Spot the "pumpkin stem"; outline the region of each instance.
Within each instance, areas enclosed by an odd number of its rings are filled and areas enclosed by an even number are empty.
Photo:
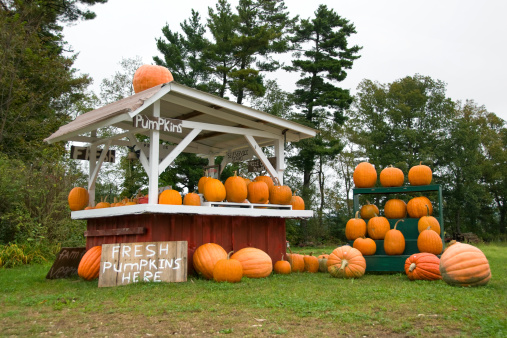
[[[409,268],[409,272],[411,272],[416,268],[416,264],[414,263],[412,263]]]
[[[430,215],[429,207],[426,203],[425,206],[427,210],[427,216],[431,216]]]
[[[348,260],[344,259],[343,259],[340,267],[339,270],[345,270],[345,269],[348,265],[349,264]]]
[[[396,226],[397,226],[399,222],[405,222],[403,221],[405,220],[401,219],[399,220],[395,223],[394,230],[396,230]]]
[[[359,215],[360,211],[358,211],[360,210],[356,211],[355,218],[358,219],[359,219]]]
[[[227,260],[229,260],[231,255],[232,255],[234,251],[231,251],[228,253]]]

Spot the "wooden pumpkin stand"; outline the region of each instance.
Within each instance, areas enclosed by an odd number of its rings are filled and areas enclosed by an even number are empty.
[[[87,220],[86,243],[87,249],[100,244],[167,241],[188,241],[189,274],[192,272],[192,254],[198,246],[211,242],[221,245],[226,251],[237,250],[246,247],[256,247],[266,252],[274,262],[280,259],[280,254],[286,252],[285,219],[290,218],[308,218],[313,216],[312,210],[294,210],[289,206],[267,205],[258,206],[254,205],[226,203],[208,203],[204,206],[158,205],[159,175],[183,152],[197,154],[208,159],[209,165],[214,165],[216,156],[224,156],[221,169],[228,163],[256,159],[260,160],[271,177],[276,178],[283,184],[285,142],[293,142],[316,136],[315,130],[173,82],[160,85],[79,116],[73,121],[65,125],[44,141],[51,143],[66,141],[81,142],[86,149],[86,156],[89,160],[89,177],[88,188],[91,204],[95,199],[95,183],[103,163],[110,155],[109,151],[111,146],[135,147],[139,154],[139,159],[149,178],[148,203],[121,207],[76,211],[71,213],[71,218]],[[274,150],[276,161],[273,166],[263,152],[262,147],[270,147]],[[161,140],[170,142],[170,146],[149,147],[151,143],[159,145]],[[103,137],[100,129],[114,127],[110,132]],[[142,135],[149,138],[149,142],[140,142],[136,135]]]

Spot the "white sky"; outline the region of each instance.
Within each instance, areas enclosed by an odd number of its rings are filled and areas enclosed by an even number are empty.
[[[319,4],[325,4],[355,25],[357,33],[348,42],[362,46],[360,59],[356,60],[345,81],[341,82],[341,87],[351,89],[353,94],[359,82],[364,78],[383,83],[388,83],[417,73],[447,82],[447,96],[454,100],[471,99],[507,121],[507,101],[504,97],[506,91],[507,69],[504,64],[507,59],[506,35],[507,31],[507,1],[501,0],[480,1],[464,0],[427,0],[423,1],[391,0],[324,0],[309,3],[299,0],[286,0],[285,3],[291,15],[299,15],[304,18],[312,17]],[[154,39],[162,36],[161,28],[168,22],[171,30],[179,30],[179,24],[190,17],[192,8],[198,11],[203,19],[207,18],[207,10],[209,6],[215,7],[216,1],[192,0],[180,1],[162,0],[109,0],[107,4],[92,6],[97,15],[96,19],[65,28],[64,33],[65,39],[79,55],[75,65],[80,72],[89,74],[95,81],[92,89],[98,93],[101,80],[112,76],[119,67],[118,62],[123,58],[141,56],[144,63],[153,63],[152,56],[159,55]],[[297,74],[286,76],[283,82],[284,90],[292,91]]]

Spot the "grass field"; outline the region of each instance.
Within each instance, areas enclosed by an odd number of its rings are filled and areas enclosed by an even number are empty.
[[[167,336],[171,335],[198,336],[230,335],[235,336],[275,336],[279,335],[319,337],[334,336],[468,336],[507,337],[507,246],[503,244],[479,245],[489,260],[493,276],[488,286],[475,288],[450,287],[442,281],[431,282],[419,281],[412,282],[403,274],[367,274],[360,279],[348,280],[334,279],[328,273],[275,275],[262,279],[244,279],[238,284],[218,283],[192,277],[185,283],[144,283],[112,288],[97,288],[97,281],[87,282],[79,279],[45,280],[50,265],[36,265],[0,270],[0,336],[52,335],[73,336],[83,335],[106,336]],[[333,248],[306,248],[305,251],[330,252]]]

